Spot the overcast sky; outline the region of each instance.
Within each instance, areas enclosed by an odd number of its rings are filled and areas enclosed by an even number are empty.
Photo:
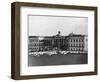
[[[32,15],[34,16],[29,16],[28,20],[29,22],[28,21],[29,25],[28,23],[29,27],[28,25],[29,31],[29,36],[50,36],[55,35],[59,32],[57,31],[61,31],[61,35],[67,35],[72,32],[76,34],[83,34],[87,35],[88,33],[88,18],[78,17],[66,17],[68,16],[64,17],[50,16],[38,16]]]

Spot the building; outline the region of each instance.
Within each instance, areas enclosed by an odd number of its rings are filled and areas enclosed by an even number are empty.
[[[39,51],[39,40],[37,36],[30,36],[29,39],[28,44],[29,52],[32,52]]]
[[[53,49],[54,49],[63,50],[61,51],[67,50],[67,46],[66,37],[65,36],[61,36],[60,32],[60,30],[56,36],[53,36],[53,41],[52,39],[53,43]]]
[[[71,33],[70,32],[69,36],[67,36],[68,47],[68,51],[84,51],[84,35],[78,35]]]
[[[86,34],[84,37],[84,51],[86,51],[87,53],[88,49],[88,36]]]
[[[87,37],[84,35],[77,34],[71,33],[67,36],[61,36],[60,30],[57,35],[53,36],[29,36],[29,52],[33,52],[44,51],[71,51],[69,52],[73,51],[77,51],[75,52],[80,51],[82,51],[80,52],[87,50],[88,50],[87,47]]]

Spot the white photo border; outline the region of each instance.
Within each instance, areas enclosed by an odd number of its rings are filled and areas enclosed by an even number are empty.
[[[94,72],[95,69],[94,68],[95,65],[94,60],[95,62],[94,57],[95,57],[94,50],[94,38],[95,40],[94,31],[95,26],[94,23],[95,18],[94,20],[95,12],[92,10],[85,10],[69,9],[61,9],[51,8],[47,8],[31,7],[21,7],[20,10],[20,35],[21,33],[20,38],[20,75],[36,75],[51,74],[66,73],[87,72]],[[28,14],[37,15],[49,15],[64,16],[75,16],[88,17],[88,64],[72,65],[67,65],[45,66],[41,66],[37,67],[39,66],[28,67],[28,31],[27,16]]]

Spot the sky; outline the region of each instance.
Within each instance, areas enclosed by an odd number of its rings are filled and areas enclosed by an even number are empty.
[[[65,16],[67,17],[61,16],[45,16],[33,15],[29,15],[28,18],[28,23],[29,33],[28,31],[30,37],[31,36],[52,36],[57,34],[59,30],[61,33],[61,35],[67,36],[68,34],[73,32],[75,34],[82,34],[87,35],[88,33],[88,18],[84,17],[71,17]]]

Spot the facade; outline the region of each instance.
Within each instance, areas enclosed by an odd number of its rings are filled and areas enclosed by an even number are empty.
[[[71,35],[70,33],[68,37],[67,35],[68,45],[68,50],[71,51],[84,51],[84,46],[85,48],[84,43],[84,35],[78,35],[71,33]]]
[[[39,41],[38,37],[34,36],[30,36],[29,39],[29,43],[28,41],[29,45],[28,43],[29,52],[34,52],[39,50]]]
[[[87,34],[84,38],[84,51],[86,51],[87,53],[88,49],[88,37]]]
[[[87,50],[87,43],[86,40],[87,42],[87,37],[84,35],[75,34],[71,33],[67,36],[61,36],[59,31],[58,34],[54,36],[29,36],[29,52],[33,52],[46,51],[82,51]]]

